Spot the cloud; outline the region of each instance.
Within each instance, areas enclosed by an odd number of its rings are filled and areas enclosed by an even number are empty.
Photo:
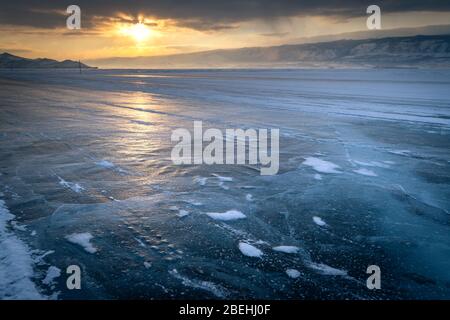
[[[275,32],[271,33],[266,33],[260,34],[261,36],[268,37],[274,37],[276,38],[283,37],[289,34],[289,32]]]
[[[100,23],[102,19],[123,16],[136,18],[141,15],[158,19],[170,19],[175,21],[178,25],[199,30],[220,30],[233,28],[240,22],[256,19],[272,19],[296,16],[326,16],[343,19],[366,15],[365,11],[370,2],[355,0],[340,1],[336,0],[218,0],[153,0],[149,1],[141,0],[114,0],[110,1],[76,0],[72,3],[79,5],[82,11],[82,26],[86,28],[93,28]],[[49,0],[22,0],[18,1],[2,1],[0,13],[0,25],[24,26],[47,29],[50,28],[63,28],[65,24],[65,6],[60,2]],[[446,0],[379,0],[378,4],[384,13],[420,11],[450,11],[450,1]]]

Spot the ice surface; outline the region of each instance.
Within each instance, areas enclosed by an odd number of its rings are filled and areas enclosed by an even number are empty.
[[[314,157],[307,157],[303,163],[304,165],[312,167],[315,170],[322,173],[339,173],[341,172],[337,169],[341,168],[337,165],[331,162],[327,161]]]
[[[448,222],[450,205],[450,70],[371,70],[95,70],[79,73],[66,70],[0,70],[0,195],[16,218],[1,231],[0,270],[20,270],[21,277],[5,276],[47,295],[48,286],[42,283],[50,266],[66,267],[68,259],[86,267],[81,299],[107,299],[114,297],[125,299],[199,299],[225,296],[210,288],[225,289],[229,299],[450,299],[450,227]],[[192,131],[194,120],[202,120],[204,128],[275,128],[280,130],[280,170],[276,176],[260,176],[258,165],[174,165],[171,161],[171,132],[178,127]],[[370,291],[365,286],[367,265],[381,263],[390,274],[389,285],[393,290]],[[71,244],[65,236],[87,231],[96,237],[82,244],[103,250],[101,254],[86,254],[81,243]],[[237,246],[245,242],[263,253],[262,259],[246,258]],[[8,282],[0,287],[2,295],[17,296],[30,292]],[[247,216],[238,220],[217,220],[204,214],[211,211],[223,219],[231,208]],[[357,281],[344,286],[341,279],[331,279],[323,273],[343,274],[346,269]],[[61,299],[73,298],[61,278],[53,284]],[[272,247],[296,244],[300,250],[295,254],[273,251]],[[303,274],[291,282],[286,273],[287,268],[296,268]],[[167,271],[175,269],[190,283],[203,289],[186,285]],[[379,177],[360,176],[353,170],[368,169]],[[4,243],[18,243],[18,255]],[[299,268],[317,259],[315,267]],[[144,262],[153,264],[146,270]]]
[[[97,248],[94,247],[91,242],[90,242],[93,238],[92,234],[85,232],[87,233],[76,233],[66,236],[66,238],[69,242],[80,245],[81,246],[88,252],[93,254],[97,252]]]
[[[249,244],[244,242],[240,242],[238,246],[240,251],[246,256],[250,257],[254,257],[261,258],[263,254],[263,252],[259,249]]]
[[[227,221],[228,221],[247,218],[245,217],[247,216],[240,211],[232,209],[222,213],[213,212],[207,213],[205,214],[212,218],[216,220]]]
[[[282,245],[284,246],[279,246],[273,247],[273,250],[286,253],[297,253],[299,252],[299,248],[295,246],[290,246]]]

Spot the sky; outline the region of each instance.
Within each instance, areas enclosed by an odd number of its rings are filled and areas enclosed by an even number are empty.
[[[50,0],[0,0],[0,52],[4,51],[30,58],[45,57],[61,60],[68,59],[85,60],[114,57],[128,57],[161,55],[218,49],[277,45],[291,42],[295,39],[310,37],[359,31],[367,31],[366,20],[368,16],[366,10],[369,5],[376,4],[381,8],[382,28],[387,29],[415,27],[430,25],[450,24],[450,0],[397,0],[371,1],[351,0],[347,1],[331,0],[226,0],[118,0],[114,1],[74,0],[70,2]],[[69,15],[66,10],[69,5],[78,5],[81,10],[81,30],[69,30],[66,26],[66,20]]]

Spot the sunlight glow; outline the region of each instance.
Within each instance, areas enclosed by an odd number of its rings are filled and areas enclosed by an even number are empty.
[[[146,40],[151,36],[152,32],[150,28],[146,25],[145,24],[140,22],[130,26],[128,26],[121,28],[121,33],[127,36],[130,36],[134,38],[136,42],[140,43],[145,41]]]

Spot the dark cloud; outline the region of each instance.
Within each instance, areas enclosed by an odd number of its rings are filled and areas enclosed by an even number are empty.
[[[342,19],[364,15],[368,5],[373,4],[374,1],[351,0],[346,1],[330,0],[326,1],[322,0],[146,0],[118,0],[108,1],[82,0],[62,1],[40,0],[0,0],[0,25],[27,26],[45,28],[65,27],[65,10],[69,4],[78,4],[82,10],[82,27],[87,28],[94,27],[102,18],[106,19],[117,16],[121,13],[136,17],[140,14],[157,18],[175,19],[179,25],[202,30],[219,30],[233,28],[239,22],[254,19],[271,19],[294,16],[316,15],[337,17]],[[383,12],[434,11],[450,11],[450,0],[381,0],[375,2],[381,7]]]

